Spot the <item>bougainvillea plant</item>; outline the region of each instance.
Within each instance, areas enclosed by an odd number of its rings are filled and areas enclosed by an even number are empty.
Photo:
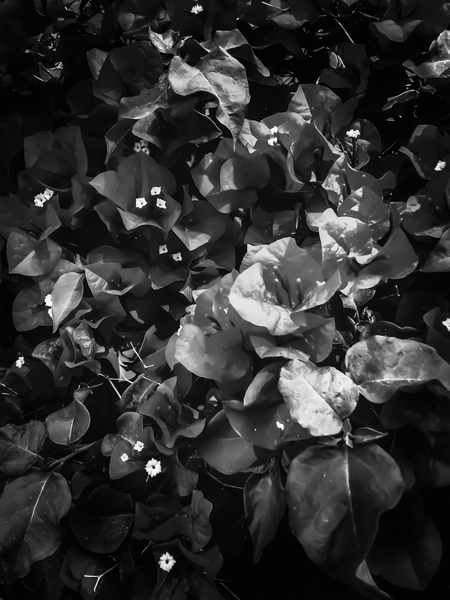
[[[0,1],[0,224],[2,333],[0,359],[0,578],[4,600],[222,600],[437,599],[449,596],[450,471],[450,4],[439,0],[4,0]]]

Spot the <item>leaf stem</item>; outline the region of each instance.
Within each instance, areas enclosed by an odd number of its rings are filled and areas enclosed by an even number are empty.
[[[62,458],[55,461],[49,465],[49,469],[53,469],[58,466],[59,466],[64,463],[68,460],[81,453],[93,446],[98,440],[97,441],[84,445],[71,453],[68,455]]]
[[[226,483],[217,478],[211,473],[206,469],[205,470],[205,471],[210,477],[223,486],[231,488],[243,490],[245,488],[238,486],[236,486],[229,484]]]

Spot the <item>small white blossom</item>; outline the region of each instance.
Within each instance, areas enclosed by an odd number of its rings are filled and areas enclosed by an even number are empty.
[[[147,202],[144,197],[141,197],[136,199],[136,205],[135,203],[136,208],[140,209],[146,206],[147,204]]]
[[[275,136],[271,136],[267,141],[267,143],[271,146],[275,146],[278,142],[278,138]]]
[[[158,198],[156,202],[156,204],[157,208],[164,209],[166,209],[166,201],[160,198]]]
[[[47,201],[54,195],[53,191],[47,188],[43,191],[45,192],[40,193],[35,196],[34,201],[35,206],[42,208]]]
[[[167,552],[162,555],[161,556],[158,562],[160,568],[165,571],[168,572],[172,569],[176,562],[175,558],[169,553]]]
[[[124,462],[128,461],[129,457],[126,453],[123,453],[120,457],[121,461]]]
[[[134,446],[133,449],[138,452],[142,451],[143,447],[144,449],[144,444],[140,441],[137,441]]]
[[[172,255],[173,261],[174,259],[177,263],[178,262],[182,261],[182,256],[180,252]]]
[[[436,165],[434,169],[436,171],[443,171],[446,167],[447,165],[445,161],[441,161],[439,160]]]
[[[150,477],[154,477],[161,473],[161,462],[153,458],[153,459],[149,460],[146,465],[145,468],[146,471]]]
[[[442,320],[442,324],[450,333],[450,318],[448,318],[443,321]]]
[[[276,126],[273,127],[269,129],[269,130],[271,134],[271,135],[275,136],[276,135],[278,131],[278,127]]]
[[[145,140],[139,140],[141,141],[135,143],[133,149],[136,153],[141,151],[148,155],[150,153],[148,147],[148,142]]]
[[[361,135],[359,130],[351,129],[347,131],[345,135],[348,137],[357,139]]]
[[[15,366],[20,369],[21,368],[22,368],[25,363],[25,360],[23,356],[19,356],[15,362]]]
[[[168,249],[166,244],[164,244],[159,246],[159,254],[163,254],[168,253]]]
[[[199,4],[195,4],[191,9],[191,13],[194,14],[198,14],[203,11],[203,7]]]
[[[50,307],[52,307],[53,302],[52,300],[52,296],[51,294],[47,294],[44,299],[44,302],[45,306]]]
[[[157,195],[161,194],[161,187],[155,186],[151,188],[150,193],[153,196],[159,196]]]
[[[282,429],[280,430],[284,430],[284,424],[278,421],[276,421],[276,424],[277,428]]]

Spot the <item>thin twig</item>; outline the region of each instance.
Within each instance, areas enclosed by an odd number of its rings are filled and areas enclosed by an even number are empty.
[[[57,460],[50,464],[49,468],[52,469],[62,464],[68,460],[81,453],[93,446],[96,442],[96,441],[89,444],[84,445],[83,447],[79,448],[70,454],[62,458]]]

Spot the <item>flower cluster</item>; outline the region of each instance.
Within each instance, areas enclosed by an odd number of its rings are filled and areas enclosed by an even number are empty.
[[[53,301],[52,296],[51,294],[47,294],[44,298],[44,304],[47,308],[48,306],[48,315],[49,315],[51,319],[53,315],[52,309]]]
[[[141,140],[135,143],[133,149],[136,152],[142,152],[146,154],[146,155],[150,155],[150,151],[148,147],[148,142],[145,140]]]
[[[47,187],[42,193],[37,194],[34,198],[34,205],[37,207],[42,208],[47,201],[52,198],[54,194],[53,190],[48,189]]]

